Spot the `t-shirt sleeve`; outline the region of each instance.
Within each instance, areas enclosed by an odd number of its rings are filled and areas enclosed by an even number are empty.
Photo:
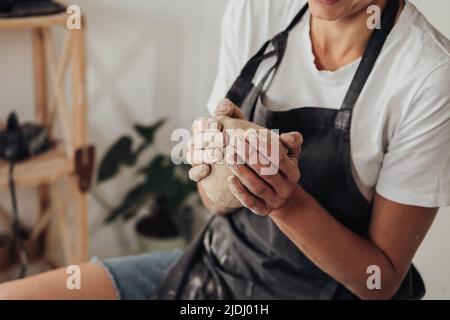
[[[221,40],[218,67],[213,88],[207,103],[207,107],[210,113],[213,113],[218,103],[225,97],[227,92],[238,75],[239,74],[238,51],[236,39],[237,33],[236,26],[238,25],[235,20],[239,14],[238,11],[242,9],[242,0],[231,0],[228,4],[223,17],[221,28]]]
[[[423,82],[420,88],[416,93],[407,112],[403,117],[400,127],[395,131],[386,151],[377,183],[376,190],[380,195],[390,200],[404,204],[426,207],[444,207],[450,205],[450,75],[450,63],[446,63],[432,72]]]

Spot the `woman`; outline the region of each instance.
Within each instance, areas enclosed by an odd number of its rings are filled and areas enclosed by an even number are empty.
[[[209,106],[217,119],[223,116],[245,118],[281,132],[280,139],[290,153],[281,159],[278,174],[270,176],[260,174],[261,164],[228,165],[233,174],[228,180],[230,189],[243,205],[244,209],[232,210],[214,205],[199,186],[199,192],[206,206],[216,214],[187,253],[165,253],[109,260],[99,264],[88,264],[82,267],[82,290],[65,290],[65,272],[61,270],[0,286],[0,295],[11,298],[144,298],[157,295],[161,298],[234,299],[419,299],[424,293],[423,281],[410,262],[430,227],[439,207],[450,205],[450,43],[433,28],[411,3],[397,0],[308,0],[308,8],[302,0],[231,0],[223,22],[219,70]],[[194,136],[210,130],[218,131],[215,118],[199,119],[193,126]],[[210,165],[196,162],[189,174],[193,180],[200,181],[210,174]],[[379,29],[370,28],[368,9],[382,11]],[[215,102],[226,94],[227,98],[215,109]],[[202,154],[212,151],[190,146]],[[169,269],[161,282],[164,269]]]

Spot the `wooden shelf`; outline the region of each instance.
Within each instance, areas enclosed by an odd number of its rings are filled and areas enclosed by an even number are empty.
[[[30,29],[55,26],[61,25],[62,26],[66,25],[67,18],[67,14],[64,12],[58,14],[39,16],[30,17],[8,18],[0,18],[0,29]]]
[[[73,166],[71,161],[67,157],[64,150],[59,146],[58,146],[50,150],[31,159],[18,163],[15,168],[14,173],[16,187],[21,188],[37,187],[37,186],[51,183],[56,181],[60,178],[73,172]],[[8,189],[8,164],[4,162],[0,162],[0,189]]]
[[[36,122],[47,127],[51,131],[58,122],[62,135],[61,144],[42,154],[17,164],[14,171],[14,177],[17,188],[36,188],[38,194],[37,213],[37,221],[33,231],[36,238],[42,231],[46,233],[47,250],[46,257],[66,265],[87,261],[89,257],[88,193],[79,187],[79,176],[75,174],[75,160],[73,156],[78,150],[83,150],[86,146],[86,115],[87,103],[85,79],[86,75],[86,53],[85,49],[86,26],[81,15],[81,29],[66,29],[67,14],[63,12],[58,14],[31,17],[13,18],[0,18],[0,31],[19,29],[30,30],[33,50],[33,72]],[[8,189],[8,164],[0,161],[0,192]],[[53,38],[54,29],[64,30],[64,41],[58,55]],[[71,80],[70,102],[66,96],[70,88],[67,82],[69,71]],[[59,229],[58,237],[52,237],[54,227]],[[64,261],[60,261],[58,251],[63,253]],[[73,214],[73,226],[67,219]],[[64,182],[65,188],[56,182]],[[50,224],[50,219],[55,219],[55,223]],[[66,5],[65,1],[56,0]]]

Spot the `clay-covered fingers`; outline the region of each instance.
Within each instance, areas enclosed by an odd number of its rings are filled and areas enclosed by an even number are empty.
[[[239,180],[236,176],[230,176],[227,181],[229,186],[230,190],[236,198],[240,201],[242,205],[250,210],[254,213],[258,215],[263,215],[263,216],[267,215],[272,211],[266,206],[264,202],[260,200],[250,193]]]
[[[210,165],[204,164],[200,164],[202,165],[196,165],[192,167],[189,171],[189,177],[192,181],[197,182],[198,182],[205,178],[210,174],[211,170],[211,169]]]
[[[278,174],[280,174],[292,183],[297,183],[300,177],[300,173],[298,167],[298,158],[291,158],[281,147],[279,143],[274,144],[268,141],[265,133],[257,134],[252,131],[248,131],[245,136],[246,149],[248,148],[248,152],[249,166],[262,177],[268,181],[275,179]],[[270,140],[279,139],[274,133],[270,133],[272,137]],[[290,142],[291,140],[289,136],[284,138],[289,140]],[[294,140],[291,144],[296,144]]]
[[[233,159],[227,159],[226,163],[231,172],[238,178],[241,184],[255,196],[259,199],[263,201],[268,208],[274,209],[278,208],[284,203],[285,199],[279,197],[277,193],[273,190],[271,186],[262,179],[250,168],[244,164],[239,164]]]
[[[240,163],[244,162],[246,166],[254,172],[258,176],[260,180],[265,181],[275,192],[278,198],[278,199],[285,200],[287,199],[291,192],[292,187],[290,184],[286,184],[285,177],[281,175],[278,169],[278,163],[276,166],[272,163],[267,161],[268,157],[261,155],[256,148],[253,147],[245,141],[245,148],[235,148],[235,151],[238,156]],[[274,203],[274,207],[278,206]],[[242,153],[245,149],[245,154]],[[230,159],[229,155],[227,159]]]
[[[285,133],[280,135],[280,139],[284,146],[289,150],[288,155],[291,159],[293,159],[298,160],[300,156],[301,152],[301,147],[303,143],[303,136],[298,132],[291,132],[289,133]]]
[[[195,120],[192,126],[193,137],[190,142],[195,149],[200,149],[223,148],[226,143],[226,135],[222,131],[222,126],[220,122],[213,118],[209,117],[204,117]]]
[[[227,153],[226,162],[231,172],[237,177],[240,182],[252,195],[265,204],[266,208],[271,211],[280,208],[285,202],[290,195],[292,190],[292,183],[288,182],[284,177],[277,172],[269,175],[259,175],[260,168],[264,166],[257,162],[250,161],[252,154],[248,152],[250,146],[243,139],[242,142],[246,145],[240,147],[237,143],[232,144],[233,147]],[[236,137],[236,139],[241,139],[241,137]]]
[[[193,134],[210,131],[221,131],[222,129],[220,122],[218,122],[215,118],[211,117],[203,117],[195,120],[192,125],[191,129]]]
[[[245,117],[239,107],[238,107],[232,102],[228,99],[222,99],[224,100],[220,101],[216,108],[214,112],[214,116],[218,118],[225,116],[227,117],[241,119],[245,119]]]
[[[189,172],[189,178],[194,181],[198,182],[208,176],[211,171],[210,164],[218,163],[223,161],[223,148],[226,142],[226,137],[222,132],[222,126],[216,119],[209,117],[204,117],[194,121],[192,128],[193,135],[189,141],[188,140],[186,158],[187,162],[193,166]]]
[[[226,144],[226,136],[222,131],[222,126],[216,119],[209,117],[204,117],[194,121],[192,128],[193,135],[188,142],[187,149],[187,162],[193,165],[208,164],[212,164],[220,162],[223,160],[223,149]]]
[[[193,166],[188,173],[190,179],[195,182],[199,182],[210,174],[211,168],[209,164],[204,163],[204,156],[203,154],[204,150],[199,150],[194,148],[194,142],[192,138],[188,141],[188,147],[186,156],[187,162]]]
[[[221,163],[224,158],[224,153],[222,148],[203,148],[200,146],[196,146],[195,139],[194,137],[189,140],[188,145],[186,157],[187,162],[192,166],[204,164],[210,164]]]

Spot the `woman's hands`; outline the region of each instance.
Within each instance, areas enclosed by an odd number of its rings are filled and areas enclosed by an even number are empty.
[[[199,182],[210,174],[211,170],[210,164],[220,161],[223,157],[223,149],[226,139],[219,122],[214,117],[208,117],[195,120],[192,127],[193,136],[188,143],[187,160],[193,167],[190,169],[189,174],[190,179],[196,182]],[[218,118],[226,116],[232,118],[244,119],[244,116],[239,108],[227,99],[223,99],[218,105],[214,113],[215,117]]]
[[[219,158],[223,156],[223,148],[215,147],[222,144],[220,142],[225,142],[225,137],[221,130],[220,123],[214,119],[226,116],[233,118],[244,119],[244,116],[238,107],[234,105],[231,101],[224,99],[218,105],[214,113],[215,118],[204,118],[196,120],[192,126],[193,136],[188,144],[187,159],[189,163],[193,166],[188,173],[191,180],[198,182],[207,177],[211,172],[210,162],[217,157]],[[211,201],[205,191],[199,183],[198,188],[199,194],[204,204],[208,211],[214,214],[226,214],[234,209],[220,206]],[[210,160],[208,164],[204,159]]]
[[[301,150],[303,139],[299,132],[280,134],[280,141],[288,150],[287,154],[281,151],[270,156],[267,151],[272,149],[270,144],[262,136],[246,135],[243,142],[245,148],[235,148],[232,159],[224,159],[233,175],[227,180],[231,191],[242,204],[256,214],[261,215],[268,215],[274,210],[282,207],[290,196],[293,189],[300,177],[298,165],[298,160]],[[193,135],[188,145],[187,160],[193,166],[189,172],[190,179],[197,182],[201,181],[211,173],[211,164],[222,161],[224,156],[224,149],[226,142],[226,137],[222,130],[220,123],[216,119],[225,116],[234,118],[245,119],[241,110],[230,101],[224,98],[218,105],[214,113],[215,118],[209,117],[196,120],[192,127]],[[277,168],[273,175],[265,174],[264,169],[270,166]],[[226,212],[225,207],[218,211]],[[237,157],[245,161],[236,161]],[[257,161],[249,161],[257,158]]]
[[[298,166],[298,160],[301,150],[303,139],[300,133],[296,132],[281,134],[279,139],[288,150],[287,155],[279,148],[274,149],[278,151],[274,154],[269,154],[268,150],[272,150],[270,143],[260,134],[259,136],[253,133],[247,134],[243,140],[245,148],[235,148],[235,156],[231,159],[227,159],[226,163],[235,176],[228,177],[228,182],[230,189],[236,198],[241,202],[243,206],[249,209],[256,214],[261,215],[269,215],[273,211],[282,207],[286,202],[290,196],[300,177],[300,172]],[[276,168],[275,174],[269,174],[265,173],[264,169],[269,167]],[[239,164],[237,160],[245,161],[245,164]]]

